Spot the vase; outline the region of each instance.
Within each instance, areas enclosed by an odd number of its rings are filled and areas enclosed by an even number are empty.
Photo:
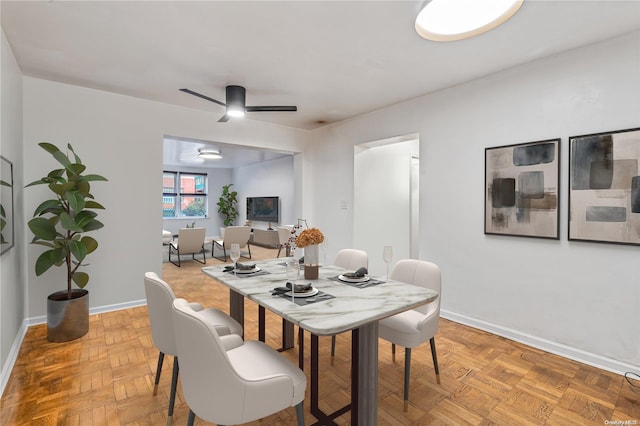
[[[319,261],[319,247],[317,244],[313,244],[304,248],[304,278],[313,280],[318,279]]]
[[[88,332],[89,324],[89,291],[82,289],[72,289],[72,295],[71,299],[67,299],[67,292],[66,290],[53,293],[48,296],[47,303],[47,340],[51,342],[65,342],[76,339],[83,336]]]

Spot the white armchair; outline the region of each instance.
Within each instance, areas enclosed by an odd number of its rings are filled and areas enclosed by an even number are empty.
[[[403,312],[379,321],[379,337],[392,343],[392,352],[395,360],[395,344],[405,347],[404,403],[404,411],[407,411],[409,399],[409,386],[411,355],[411,349],[417,347],[428,340],[430,341],[432,356],[437,383],[439,384],[440,380],[434,336],[437,332],[440,312],[440,296],[435,301],[408,311]],[[416,285],[434,290],[440,294],[441,290],[441,273],[439,267],[434,263],[412,259],[406,259],[398,261],[390,275],[390,279]]]
[[[212,242],[212,256],[225,262],[227,261],[227,250],[229,250],[232,244],[239,244],[240,249],[247,248],[248,252],[241,253],[242,257],[245,257],[251,260],[251,251],[249,241],[251,234],[251,228],[247,226],[228,226],[225,230],[223,239],[214,239]],[[216,256],[215,253],[216,248],[223,251],[223,256]]]
[[[157,394],[165,353],[174,357],[173,370],[168,417],[168,425],[171,425],[176,392],[179,367],[173,327],[172,306],[175,296],[170,286],[154,272],[146,272],[144,278],[145,291],[153,341],[159,352],[153,394]],[[228,335],[232,334],[242,336],[243,332],[242,326],[222,311],[212,308],[203,309],[199,303],[189,303],[189,307],[195,311],[221,335]]]
[[[281,226],[277,227],[279,247],[278,248],[277,258],[279,258],[282,248],[285,248],[285,255],[288,256],[291,250],[287,246],[288,242],[292,235],[292,231],[290,227]]]
[[[206,228],[180,228],[178,236],[178,241],[173,241],[169,243],[169,261],[180,268],[181,264],[181,255],[190,254],[192,255],[192,259],[204,264],[206,264],[206,258],[204,246]],[[171,259],[172,253],[177,256],[177,263]],[[196,254],[202,254],[202,261],[195,257]]]
[[[305,396],[306,380],[304,373],[276,351],[259,341],[244,341],[220,338],[214,328],[197,313],[192,310],[184,299],[176,299],[173,304],[173,321],[177,348],[182,370],[182,388],[185,399],[190,409],[187,425],[193,425],[196,414],[206,421],[218,424],[238,424],[250,422],[278,412],[287,408],[295,406],[298,425],[304,425],[303,401]]]

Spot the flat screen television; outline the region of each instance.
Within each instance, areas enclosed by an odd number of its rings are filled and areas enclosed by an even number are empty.
[[[247,197],[246,202],[246,216],[247,220],[256,221],[272,222],[279,223],[279,197],[275,196],[271,197]]]

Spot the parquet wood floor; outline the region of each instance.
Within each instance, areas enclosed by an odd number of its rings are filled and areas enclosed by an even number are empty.
[[[414,350],[411,375],[411,403],[407,414],[402,411],[403,354],[399,348],[396,361],[392,361],[389,343],[381,341],[379,359],[379,425],[580,425],[635,424],[640,420],[640,391],[630,385],[623,377],[529,347],[503,338],[442,319],[436,338],[441,375],[441,385],[436,383],[428,344]],[[166,425],[172,363],[170,357],[165,361],[158,395],[151,395],[158,353],[152,342],[146,306],[91,316],[89,334],[75,341],[63,343],[47,343],[45,325],[33,326],[28,331],[0,404],[0,425]],[[321,407],[327,410],[337,409],[349,401],[350,333],[338,335],[335,363],[330,365],[329,338],[321,338]],[[201,264],[186,260],[180,269],[168,263],[163,266],[164,279],[172,285],[177,295],[228,311],[228,289],[200,272]],[[267,343],[273,347],[280,347],[280,319],[267,311]],[[271,425],[295,425],[295,412],[292,408],[252,424]],[[257,339],[257,306],[246,301],[246,339]],[[188,409],[179,387],[174,416],[174,425],[186,424]],[[275,257],[275,251],[255,247],[255,259]],[[282,354],[297,365],[297,347]],[[315,419],[310,414],[306,403],[306,424],[312,424]],[[310,349],[309,334],[305,332],[307,357]],[[337,421],[344,426],[350,423],[347,415]],[[198,418],[195,424],[208,424]],[[304,367],[309,371],[309,359]]]

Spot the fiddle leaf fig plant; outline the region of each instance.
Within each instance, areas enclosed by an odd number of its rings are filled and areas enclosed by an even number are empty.
[[[67,154],[63,152],[51,143],[42,142],[38,145],[53,156],[63,167],[52,170],[45,176],[25,186],[27,187],[45,184],[50,189],[53,198],[43,201],[36,209],[32,218],[27,224],[34,236],[31,243],[41,245],[47,248],[36,260],[35,271],[38,277],[54,266],[65,267],[67,271],[67,298],[72,299],[72,281],[80,288],[84,288],[90,279],[88,273],[77,270],[84,265],[85,257],[97,249],[98,243],[95,239],[84,234],[102,228],[104,224],[96,219],[97,213],[93,210],[105,208],[95,200],[91,192],[91,182],[108,180],[98,174],[85,174],[86,167],[73,149],[72,144],[67,144]]]
[[[236,207],[237,205],[237,191],[231,191],[230,188],[233,184],[228,184],[223,186],[223,190],[218,202],[218,212],[224,215],[224,226],[231,226],[239,214]]]

